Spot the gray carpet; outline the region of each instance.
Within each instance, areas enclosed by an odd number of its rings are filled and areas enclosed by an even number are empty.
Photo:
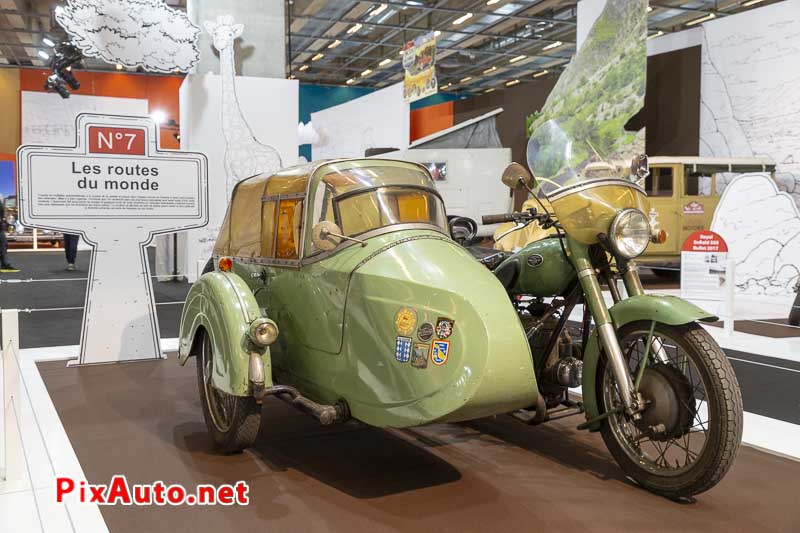
[[[88,271],[89,251],[79,252],[77,263],[78,271],[66,272],[66,260],[63,250],[56,251],[16,252],[10,254],[11,263],[22,270],[18,273],[0,273],[0,308],[37,309],[48,309],[70,307],[80,307],[84,306]],[[20,314],[20,348],[33,348],[79,344],[82,316],[82,310],[39,311]],[[181,305],[158,305],[157,312],[162,339],[178,337]],[[156,302],[183,302],[191,284],[153,281]],[[155,273],[154,249],[149,249],[151,275]],[[24,283],[5,283],[6,280],[59,280]]]

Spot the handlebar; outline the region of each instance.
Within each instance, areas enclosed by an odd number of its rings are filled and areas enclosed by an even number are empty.
[[[486,225],[502,223],[510,222],[514,222],[513,214],[509,213],[504,214],[482,215],[482,223]]]

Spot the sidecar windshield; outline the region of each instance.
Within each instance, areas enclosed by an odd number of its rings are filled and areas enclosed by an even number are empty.
[[[314,222],[328,221],[334,222],[344,235],[355,237],[377,229],[400,224],[420,224],[433,227],[447,233],[447,223],[443,203],[437,192],[429,175],[424,168],[404,162],[379,160],[372,164],[348,162],[332,165],[329,172],[322,176],[315,201]]]
[[[591,140],[587,131],[580,127],[580,123],[559,119],[553,119],[541,124],[532,134],[527,145],[527,159],[529,167],[537,181],[537,195],[546,198],[562,188],[583,182],[601,178],[630,178],[630,168],[602,159],[615,154],[604,154],[597,151],[608,147],[595,145],[603,140]],[[573,129],[579,132],[574,134]]]

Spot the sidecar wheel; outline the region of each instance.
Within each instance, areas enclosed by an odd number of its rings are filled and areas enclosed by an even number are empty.
[[[203,413],[207,428],[213,439],[216,446],[225,453],[238,453],[249,447],[254,443],[260,428],[261,416],[261,406],[251,397],[241,397],[228,394],[214,387],[211,382],[211,374],[213,370],[213,347],[209,335],[203,331],[202,336],[196,344],[197,348],[195,354],[199,390]]]
[[[651,350],[642,378],[639,391],[648,403],[639,421],[632,420],[622,413],[612,415],[603,421],[601,433],[607,447],[625,473],[648,490],[673,499],[690,497],[714,487],[726,474],[736,457],[742,434],[742,401],[738,382],[728,359],[710,335],[697,323],[678,326],[655,324],[652,337],[662,341],[664,360],[657,360]],[[617,332],[621,347],[628,360],[628,365],[634,380],[644,355],[651,323],[643,321],[626,324]],[[620,404],[615,380],[604,358],[597,375],[598,404],[603,413]]]

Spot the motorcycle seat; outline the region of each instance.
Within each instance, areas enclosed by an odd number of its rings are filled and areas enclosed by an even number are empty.
[[[495,275],[499,280],[506,290],[510,290],[516,282],[519,275],[520,269],[519,260],[511,260],[493,271]]]
[[[470,253],[480,262],[486,266],[491,270],[493,270],[508,257],[512,254],[491,248],[476,246],[472,246],[467,248]]]

